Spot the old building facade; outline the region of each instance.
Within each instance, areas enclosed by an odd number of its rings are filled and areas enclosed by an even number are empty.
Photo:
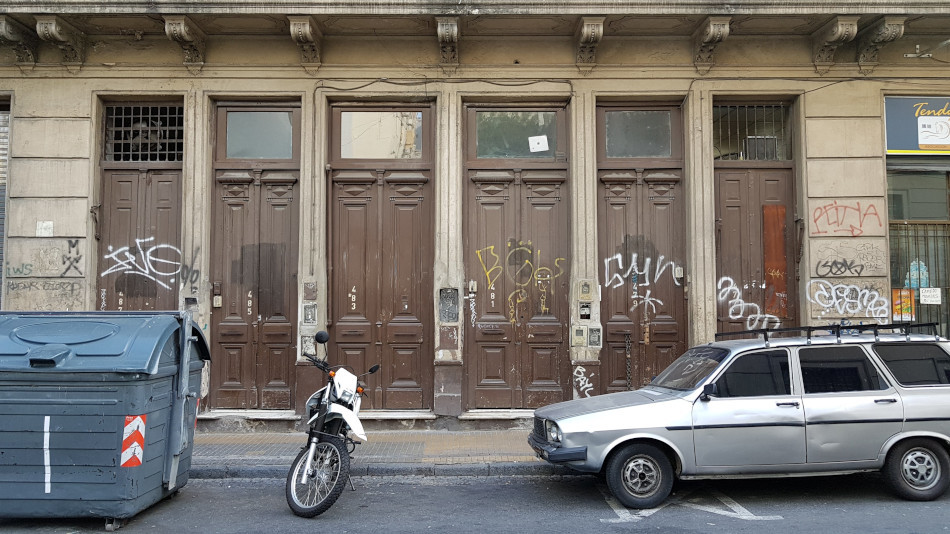
[[[948,173],[950,169],[950,2],[847,2],[767,1],[746,5],[713,2],[563,1],[529,5],[501,2],[169,2],[47,2],[2,0],[0,6],[0,110],[9,127],[3,248],[3,310],[191,309],[214,347],[206,409],[299,411],[319,377],[299,361],[320,328],[331,332],[330,360],[360,369],[383,364],[369,384],[368,409],[379,417],[421,418],[517,414],[554,401],[638,387],[691,344],[708,341],[720,330],[924,319],[946,324]]]

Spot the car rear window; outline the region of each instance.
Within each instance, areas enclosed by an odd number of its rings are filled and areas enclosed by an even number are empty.
[[[950,383],[950,356],[938,345],[930,343],[906,343],[884,344],[880,343],[873,346],[874,350],[900,384],[907,386],[916,386],[946,384]]]

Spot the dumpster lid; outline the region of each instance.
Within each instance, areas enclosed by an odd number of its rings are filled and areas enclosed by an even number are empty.
[[[0,371],[112,372],[153,374],[157,372],[162,350],[171,335],[179,344],[181,338],[178,334],[188,312],[0,312]],[[210,352],[204,334],[188,320],[186,324],[191,326],[192,342],[200,359],[210,361]]]

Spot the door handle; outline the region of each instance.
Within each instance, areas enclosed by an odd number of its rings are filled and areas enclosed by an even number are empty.
[[[796,407],[800,406],[800,403],[796,401],[791,401],[793,402],[778,402],[777,401],[776,406],[783,407]]]
[[[884,398],[882,399],[875,399],[874,403],[881,404],[885,404],[896,403],[897,401],[896,399],[892,398]]]

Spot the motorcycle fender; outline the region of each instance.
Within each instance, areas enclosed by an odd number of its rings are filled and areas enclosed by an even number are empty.
[[[357,415],[352,410],[336,404],[331,404],[329,411],[331,413],[336,413],[342,416],[344,420],[350,429],[350,437],[356,441],[361,442],[365,442],[367,439],[363,426]]]

